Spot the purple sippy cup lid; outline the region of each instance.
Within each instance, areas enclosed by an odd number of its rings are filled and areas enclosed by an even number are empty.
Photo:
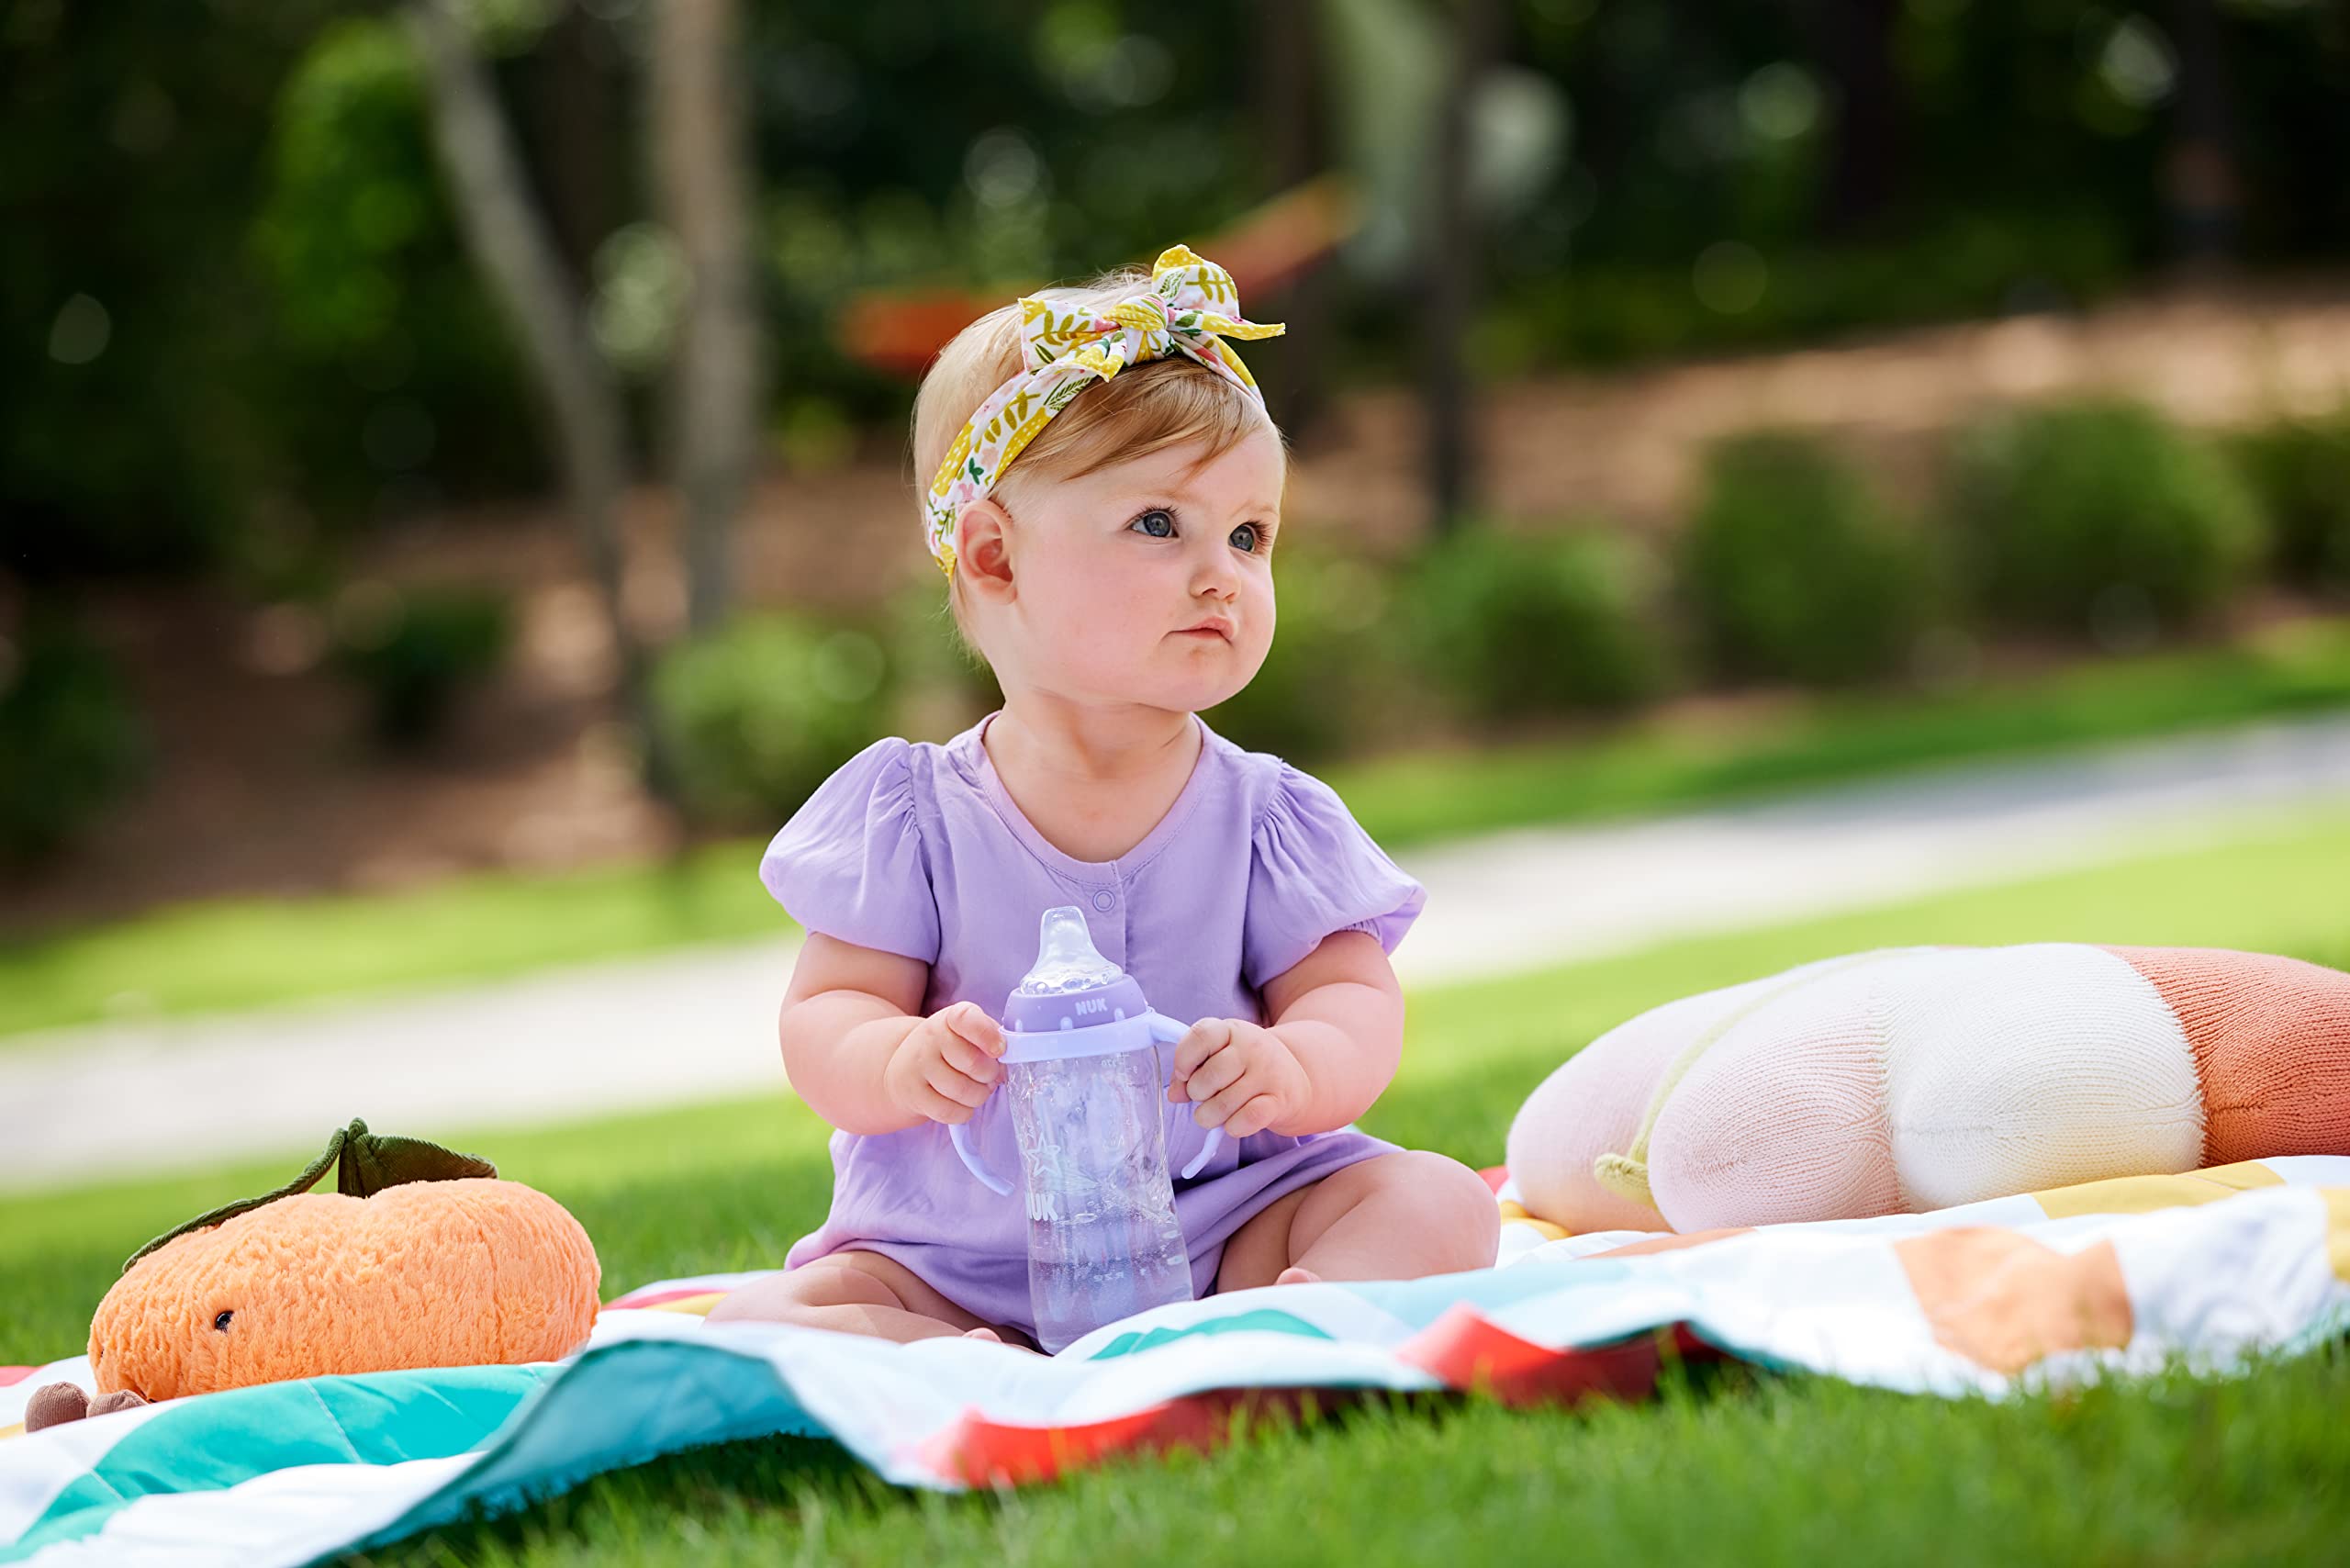
[[[1029,1033],[1087,1026],[1140,1016],[1148,1009],[1138,984],[1096,949],[1080,909],[1061,905],[1046,912],[1042,917],[1038,956],[1031,970],[1007,999],[1002,1022],[1007,1030]]]

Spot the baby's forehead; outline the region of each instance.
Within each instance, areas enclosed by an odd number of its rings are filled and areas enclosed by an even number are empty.
[[[1215,504],[1278,509],[1286,479],[1286,454],[1270,430],[1260,430],[1222,452],[1210,453],[1203,442],[1181,443],[1109,465],[1082,480],[1091,487],[1106,492],[1160,495]]]

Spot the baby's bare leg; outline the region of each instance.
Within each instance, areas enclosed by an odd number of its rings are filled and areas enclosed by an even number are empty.
[[[1457,1161],[1427,1151],[1404,1151],[1356,1162],[1270,1206],[1234,1233],[1219,1269],[1219,1291],[1272,1284],[1295,1269],[1312,1277],[1337,1280],[1403,1279],[1490,1267],[1496,1258],[1499,1224],[1498,1205],[1483,1178]]]
[[[726,1296],[711,1312],[708,1321],[745,1320],[778,1321],[881,1338],[901,1342],[989,1330],[1010,1342],[1023,1343],[1018,1332],[990,1326],[948,1300],[896,1260],[872,1251],[845,1250],[743,1287]]]

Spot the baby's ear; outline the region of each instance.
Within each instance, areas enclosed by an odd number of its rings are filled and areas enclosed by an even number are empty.
[[[957,522],[957,571],[965,578],[966,588],[983,598],[1001,599],[1011,597],[1013,575],[1009,537],[1013,522],[1005,510],[991,498],[982,498],[963,507]]]

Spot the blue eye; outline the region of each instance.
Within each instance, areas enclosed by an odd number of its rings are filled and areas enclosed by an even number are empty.
[[[1153,509],[1142,514],[1129,526],[1140,530],[1150,537],[1162,538],[1171,537],[1174,530],[1174,520],[1172,514],[1162,509]]]
[[[1254,522],[1237,526],[1229,539],[1237,547],[1251,553],[1257,553],[1264,544],[1264,537],[1260,529]],[[1246,543],[1242,543],[1245,535]]]

